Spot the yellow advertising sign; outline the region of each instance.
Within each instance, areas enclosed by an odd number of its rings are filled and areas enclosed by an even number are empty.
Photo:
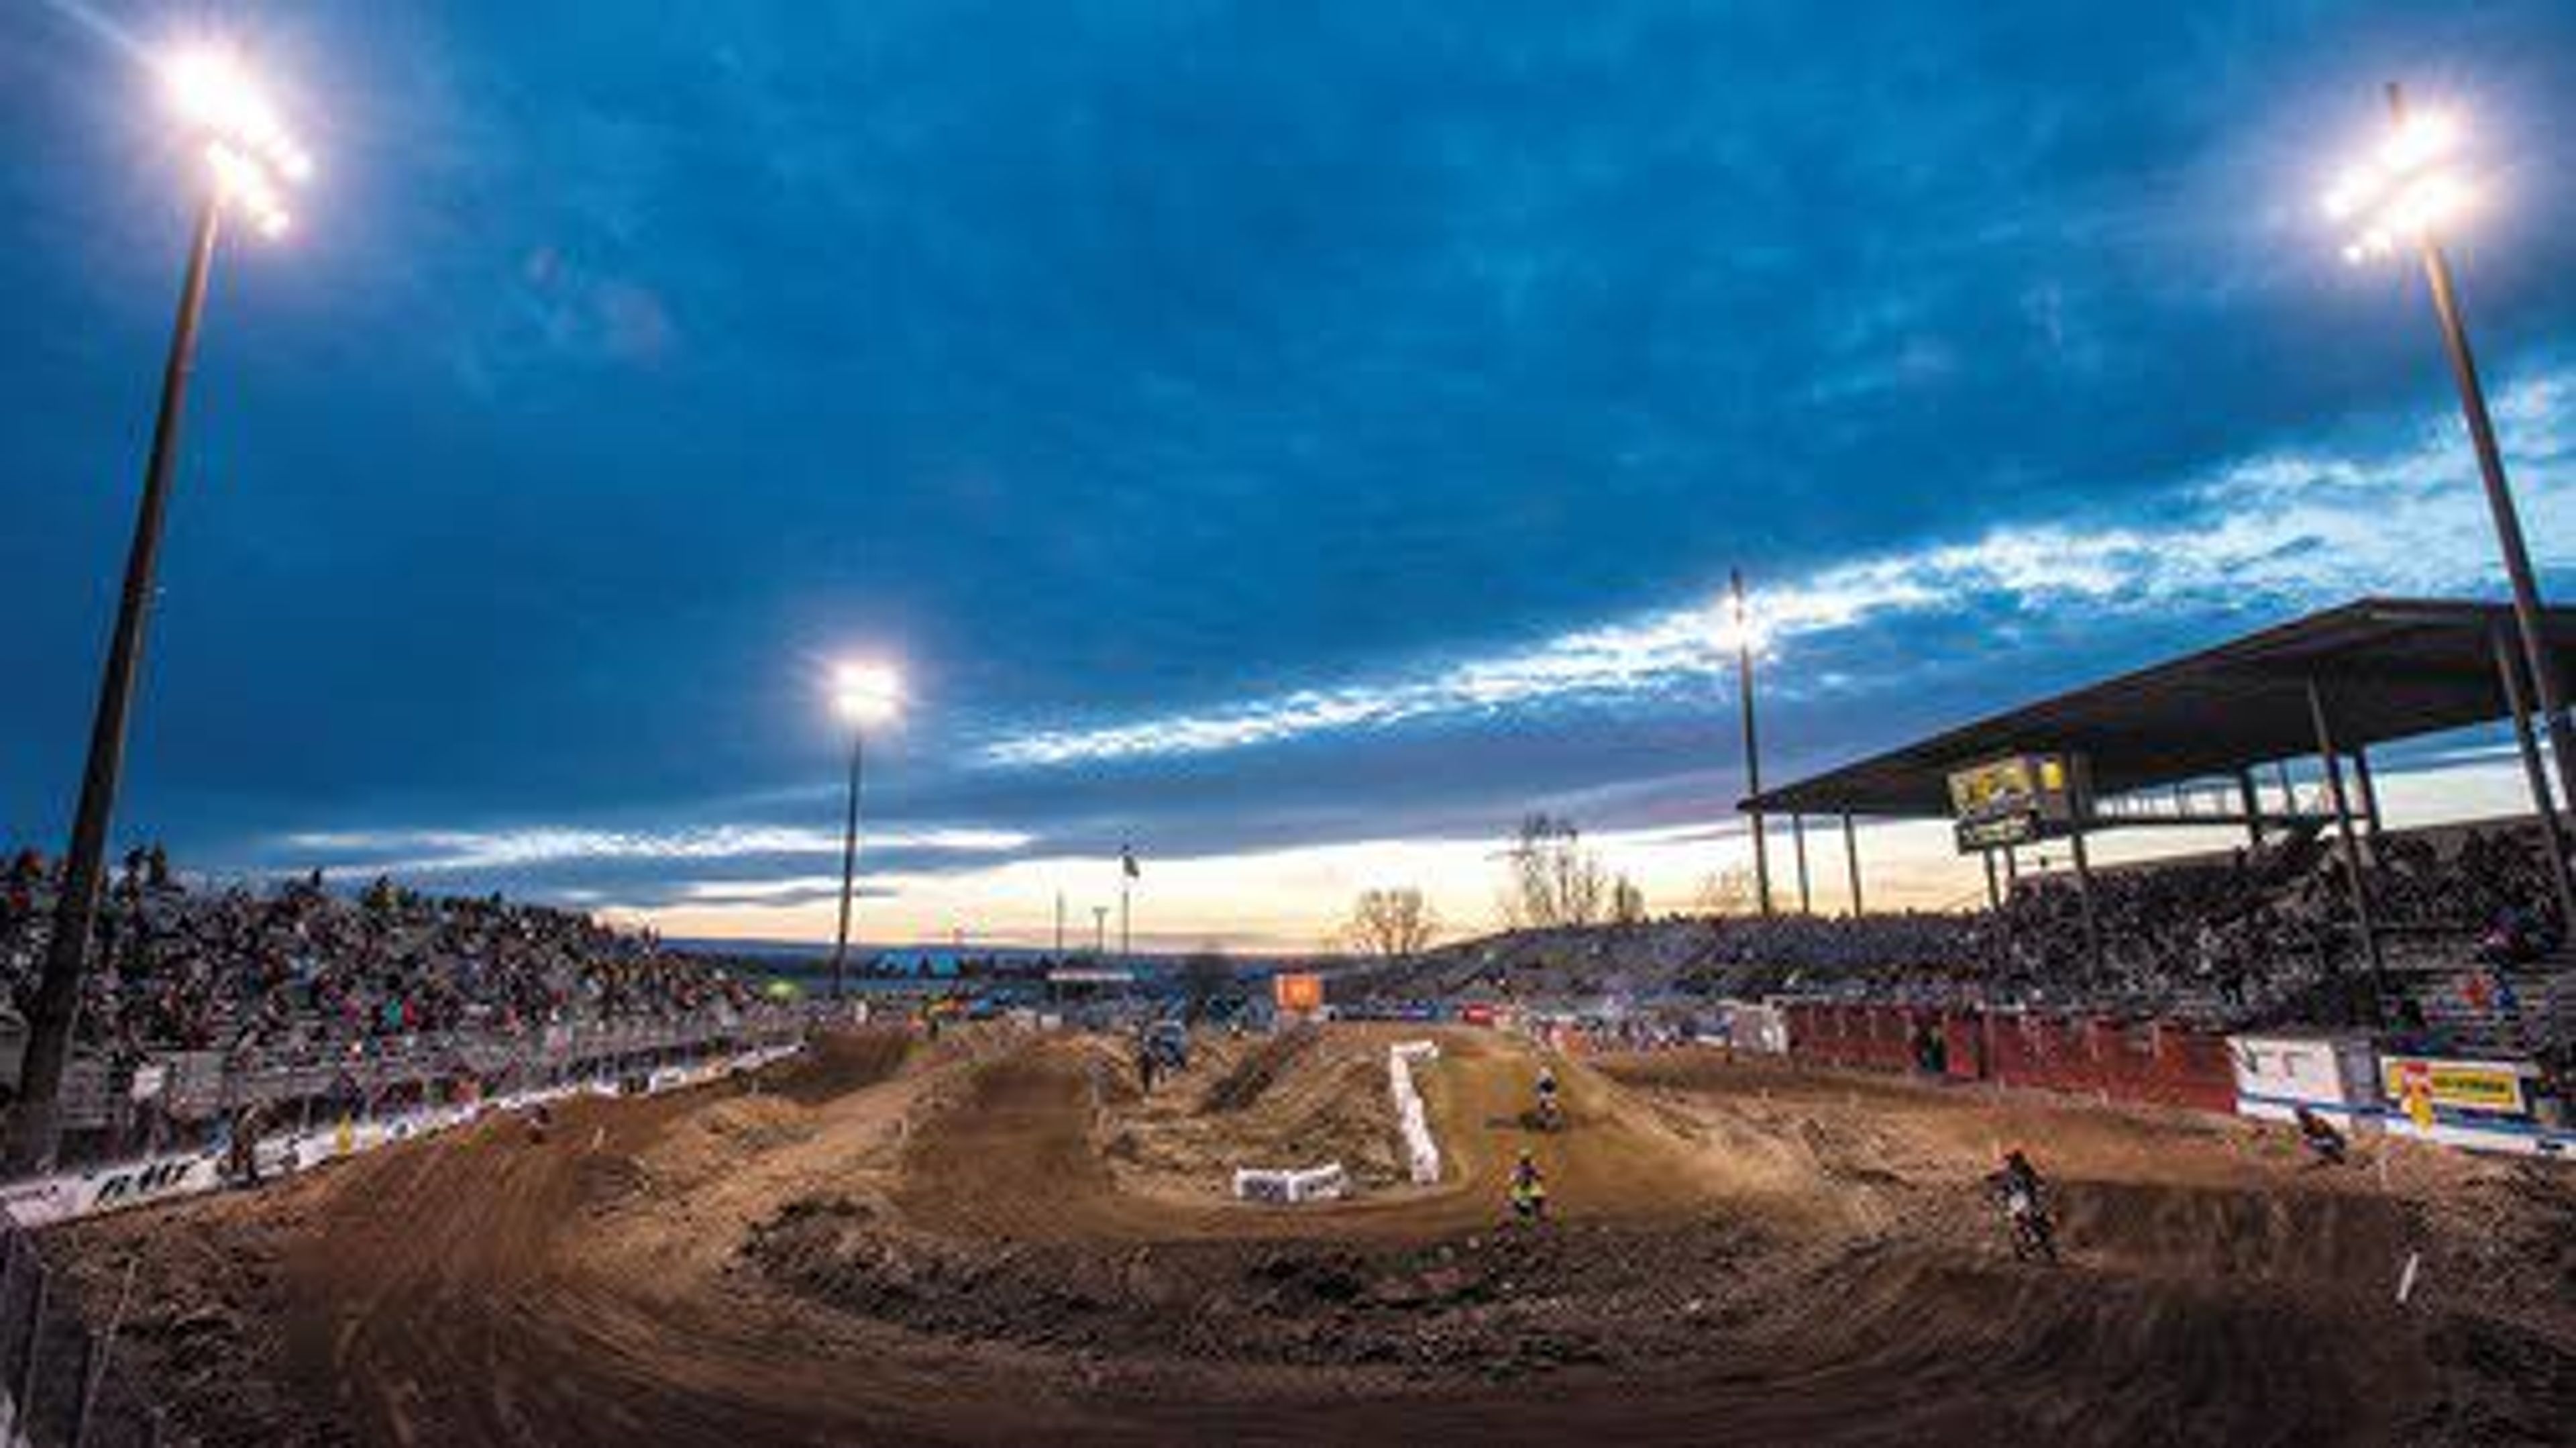
[[[2402,1103],[2420,1097],[2433,1105],[2491,1113],[2521,1115],[2528,1111],[2521,1073],[2511,1066],[2500,1064],[2399,1057],[2382,1058],[2383,1084],[2388,1094]]]

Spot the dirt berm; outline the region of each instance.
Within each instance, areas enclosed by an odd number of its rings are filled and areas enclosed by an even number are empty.
[[[722,1444],[1316,1441],[1676,1442],[2562,1442],[2576,1404],[2576,1308],[2551,1243],[2576,1226],[2566,1174],[2397,1151],[2343,1174],[2306,1173],[2278,1138],[2235,1125],[1743,1066],[1702,1054],[1560,1064],[1570,1125],[1539,1134],[1521,1124],[1538,1057],[1503,1036],[1448,1031],[1422,1080],[1449,1169],[1428,1188],[1372,1179],[1351,1202],[1293,1210],[1229,1202],[1214,1169],[1229,1155],[1324,1142],[1357,1153],[1372,1120],[1390,1132],[1382,1058],[1398,1031],[1335,1027],[1304,1043],[1205,1043],[1196,1069],[1142,1097],[1114,1042],[962,1031],[927,1050],[888,1033],[841,1041],[766,1078],[657,1100],[574,1104],[539,1141],[515,1122],[387,1151],[267,1191],[82,1225],[48,1243],[103,1298],[137,1265],[128,1336],[191,1430],[216,1443]],[[2056,1269],[2010,1263],[1975,1185],[2001,1139],[2025,1144],[2062,1184],[2068,1260]],[[1547,1172],[1559,1219],[1535,1229],[1501,1224],[1501,1180],[1522,1148]],[[2402,1308],[2393,1285],[2412,1251],[2421,1285]]]

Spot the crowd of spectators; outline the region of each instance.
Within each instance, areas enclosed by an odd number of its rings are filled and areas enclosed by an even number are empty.
[[[104,894],[79,1012],[79,1040],[122,1061],[164,1049],[221,1049],[343,1042],[471,1029],[508,1033],[573,1022],[676,1017],[752,1001],[750,985],[714,964],[664,949],[654,934],[616,931],[583,914],[487,897],[429,897],[378,879],[353,899],[329,891],[319,872],[267,887],[191,888],[173,875],[161,849],[130,852]],[[32,850],[21,850],[0,880],[0,987],[22,1020],[28,1015],[50,932],[58,869]]]
[[[1731,989],[1859,989],[1931,1000],[2130,1007],[2253,1016],[2364,966],[2340,860],[2311,840],[2296,838],[2222,861],[2095,871],[2089,932],[2083,894],[2063,872],[2022,879],[1997,910],[1977,913],[1883,913],[1855,919],[1788,915],[1719,921],[1705,959]],[[2447,967],[2525,965],[2554,951],[2560,940],[2545,858],[2528,832],[2471,829],[2439,843],[2423,836],[2389,836],[2372,844],[2365,877],[2386,957],[2399,964]]]

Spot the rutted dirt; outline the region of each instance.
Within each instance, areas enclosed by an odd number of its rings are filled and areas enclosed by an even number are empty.
[[[965,1033],[928,1052],[889,1032],[839,1042],[754,1084],[564,1108],[541,1142],[513,1122],[379,1153],[270,1190],[89,1224],[51,1239],[99,1295],[140,1263],[128,1332],[192,1429],[219,1443],[726,1443],[1565,1440],[1930,1442],[2013,1435],[2079,1442],[2547,1442],[2576,1420],[2576,1300],[2567,1277],[2576,1192],[2565,1171],[2366,1146],[2359,1168],[2308,1173],[2280,1135],[2226,1123],[1729,1063],[1705,1052],[1558,1064],[1571,1125],[1547,1135],[1521,1125],[1539,1057],[1516,1040],[1451,1030],[1422,1079],[1448,1170],[1429,1188],[1369,1177],[1358,1200],[1295,1210],[1226,1201],[1217,1163],[1387,1124],[1384,1047],[1412,1032],[1335,1027],[1308,1041],[1203,1043],[1194,1071],[1140,1098],[1125,1051],[1109,1041]],[[2067,1266],[2011,1264],[1974,1184],[2002,1141],[2027,1146],[2062,1185]],[[1522,1148],[1547,1171],[1560,1219],[1538,1229],[1501,1224],[1502,1179]],[[2412,1252],[2422,1271],[2409,1305],[2395,1303],[2396,1272]]]

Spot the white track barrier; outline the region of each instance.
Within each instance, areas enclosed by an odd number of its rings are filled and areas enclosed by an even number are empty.
[[[1301,1169],[1237,1168],[1233,1180],[1234,1195],[1239,1199],[1284,1204],[1340,1198],[1348,1192],[1348,1180],[1344,1167],[1336,1161],[1320,1167]]]
[[[1438,1046],[1431,1040],[1399,1043],[1390,1048],[1389,1065],[1390,1089],[1407,1155],[1410,1181],[1418,1185],[1436,1184],[1443,1173],[1440,1151],[1430,1131],[1424,1102],[1412,1078],[1412,1063],[1438,1059]]]

